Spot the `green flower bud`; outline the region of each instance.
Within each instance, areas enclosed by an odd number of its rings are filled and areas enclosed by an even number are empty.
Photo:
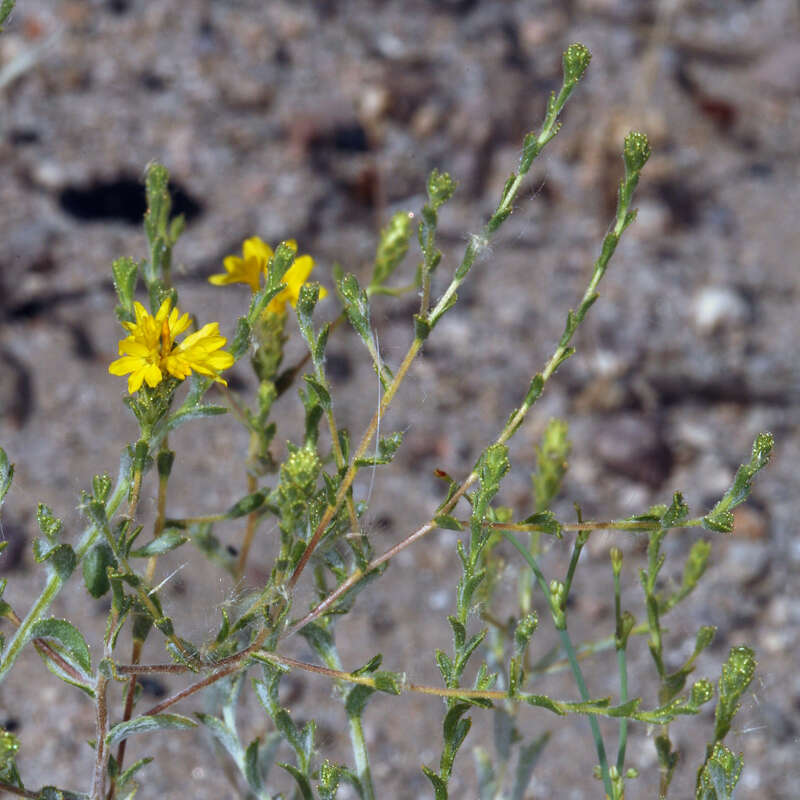
[[[697,707],[706,703],[713,697],[713,686],[710,680],[702,679],[694,683],[691,690],[691,702],[693,706]]]
[[[647,136],[640,132],[633,131],[625,138],[623,154],[626,170],[628,173],[641,171],[648,159],[651,152],[649,142]]]
[[[587,47],[580,43],[574,43],[567,47],[563,55],[564,84],[576,83],[580,80],[588,67],[591,59],[591,54]]]

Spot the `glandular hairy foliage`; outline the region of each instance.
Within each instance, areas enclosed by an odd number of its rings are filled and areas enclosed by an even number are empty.
[[[755,653],[745,646],[732,649],[716,681],[690,678],[715,629],[700,627],[689,658],[667,648],[662,621],[676,606],[688,600],[707,569],[713,537],[733,532],[733,508],[747,498],[774,445],[770,434],[760,434],[728,490],[712,508],[693,516],[679,491],[666,503],[617,520],[561,520],[553,511],[574,447],[566,420],[550,420],[536,450],[529,513],[498,505],[497,495],[512,468],[508,445],[560,367],[574,352],[575,333],[598,298],[599,286],[625,230],[635,221],[634,193],[651,151],[645,134],[633,131],[624,139],[617,209],[598,251],[585,292],[570,311],[551,356],[520,390],[520,401],[464,477],[439,471],[442,498],[417,527],[384,553],[376,554],[362,523],[368,505],[355,499],[352,485],[362,470],[389,469],[404,437],[379,426],[427,339],[458,301],[458,289],[476,267],[476,259],[511,213],[534,160],[559,131],[561,112],[590,64],[589,50],[575,43],[564,52],[562,88],[550,97],[542,125],[525,136],[520,158],[484,228],[469,237],[461,261],[447,265],[437,245],[438,214],[458,188],[451,175],[433,170],[422,209],[397,212],[381,232],[370,280],[363,288],[355,275],[337,267],[332,295],[309,278],[315,263],[291,240],[272,247],[253,235],[212,282],[247,284],[252,294],[239,319],[221,327],[234,332],[229,344],[216,322],[194,323],[178,312],[178,288],[171,277],[172,251],[183,230],[182,219],[172,218],[167,169],[154,163],[147,169],[143,258],[120,257],[111,266],[122,341],[113,374],[131,374],[126,401],[139,430],[136,440],[122,445],[116,480],[103,473],[88,477],[78,503],[86,524],[80,534],[65,530],[56,510],[39,503],[33,553],[44,583],[32,606],[21,609],[13,587],[0,580],[0,680],[12,679],[22,650],[34,647],[54,676],[85,694],[95,706],[94,768],[79,788],[32,786],[16,765],[20,744],[14,733],[0,729],[0,791],[27,798],[130,798],[147,778],[150,759],[166,757],[165,740],[207,731],[238,797],[278,798],[275,781],[292,782],[295,798],[335,798],[342,787],[364,800],[385,796],[374,777],[363,720],[374,697],[415,692],[443,704],[440,757],[421,766],[436,800],[451,797],[451,777],[471,764],[461,754],[476,715],[492,715],[496,749],[475,749],[479,798],[522,800],[542,758],[559,717],[581,714],[589,723],[596,751],[584,768],[600,780],[604,796],[620,800],[638,771],[627,763],[628,736],[652,737],[659,768],[650,796],[666,797],[680,759],[670,737],[671,726],[715,701],[715,720],[705,752],[681,756],[697,766],[696,795],[703,800],[731,798],[743,761],[723,744],[756,670]],[[461,567],[448,624],[453,638],[430,654],[442,677],[437,685],[416,685],[401,663],[383,669],[382,654],[371,652],[361,666],[343,665],[336,642],[337,620],[359,604],[376,604],[387,562],[407,547],[425,548],[427,534],[439,528],[457,531],[453,560]],[[215,514],[171,515],[170,481],[174,469],[192,470],[171,448],[170,433],[187,422],[199,429],[231,411],[249,435],[249,447],[240,454],[246,485]],[[269,531],[278,540],[277,552],[260,585],[243,587],[237,602],[222,608],[219,629],[208,641],[194,640],[173,621],[175,600],[163,597],[159,557],[192,545],[241,585],[252,542]],[[335,394],[326,367],[326,347],[343,322],[353,327],[382,385],[379,404],[358,439],[339,424]],[[610,553],[614,614],[600,639],[575,643],[570,626],[574,580],[584,545],[598,528],[614,532]],[[349,763],[335,763],[321,754],[316,720],[293,717],[279,686],[287,673],[299,669],[329,681],[353,750]],[[420,294],[419,308],[409,321],[409,348],[402,360],[386,364],[377,347],[370,310],[373,295],[401,296],[410,289]],[[50,606],[66,584],[83,580],[88,618],[102,597],[108,610],[104,637],[91,648],[82,620],[53,617]],[[304,430],[280,461],[273,448],[283,421],[273,414],[275,400],[294,386]],[[679,586],[666,593],[659,577],[666,562],[665,537],[690,528],[694,537]],[[182,690],[145,709],[138,688],[141,677],[162,671],[185,679]],[[596,697],[589,688],[597,657],[614,649],[620,686],[614,697]],[[496,613],[501,573],[511,552],[518,567],[518,609]],[[637,675],[636,685],[648,687],[640,698],[628,694],[628,650],[647,646],[653,664],[651,675]],[[226,388],[225,371],[233,361],[250,362],[257,388],[249,399]],[[264,708],[263,734],[248,741],[240,729],[237,712],[247,694],[251,706]],[[614,540],[633,535],[647,539],[646,564],[635,572]],[[547,694],[546,676],[558,666],[572,673],[577,693],[564,699]],[[292,336],[302,338],[309,356],[295,366],[283,367],[284,344]],[[284,642],[297,632],[305,638],[316,659],[306,663],[289,656]],[[246,526],[237,556],[221,545],[221,534],[233,519]],[[570,555],[567,573],[546,572],[544,544]],[[14,467],[0,448],[0,507],[12,486]],[[143,491],[153,485],[156,520],[148,530],[140,522]],[[133,735],[147,742],[150,756],[127,765],[126,742]],[[161,663],[142,663],[143,644],[155,638],[166,653]],[[622,608],[622,585],[642,589],[640,608]],[[558,645],[545,651],[538,643],[538,627],[553,625]],[[321,323],[318,308],[323,301],[340,305],[338,317]],[[613,753],[607,726],[602,734],[597,717],[614,720],[618,733]],[[301,582],[314,597],[310,608],[293,602]],[[109,689],[123,684],[123,707],[114,707]],[[446,288],[436,295],[431,277],[447,273]],[[3,0],[0,23],[14,4]]]

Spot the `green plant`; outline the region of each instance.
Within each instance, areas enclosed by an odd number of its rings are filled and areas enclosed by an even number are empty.
[[[77,539],[66,536],[54,511],[40,503],[34,558],[48,573],[41,594],[24,616],[0,598],[0,616],[11,626],[9,640],[0,639],[0,681],[8,675],[24,646],[33,645],[53,673],[93,699],[96,707],[95,767],[86,794],[48,787],[27,789],[14,762],[19,743],[11,733],[0,731],[0,788],[14,795],[35,798],[130,798],[137,790],[136,776],[149,759],[125,766],[125,742],[134,735],[204,726],[239,773],[231,778],[245,797],[275,798],[270,781],[279,746],[291,760],[277,764],[294,779],[294,797],[333,798],[344,781],[366,800],[377,797],[362,718],[374,693],[434,695],[445,702],[439,765],[422,766],[437,800],[448,798],[448,786],[475,713],[494,714],[498,754],[476,753],[481,798],[522,798],[548,735],[525,741],[520,722],[524,714],[586,715],[596,746],[596,772],[606,797],[620,799],[636,771],[626,767],[627,738],[636,722],[654,727],[660,771],[659,797],[666,797],[678,759],[668,732],[676,717],[696,714],[715,694],[706,678],[687,684],[697,658],[713,639],[713,628],[700,627],[691,656],[683,661],[665,650],[662,619],[689,596],[706,570],[711,544],[699,538],[690,550],[680,587],[665,595],[658,589],[665,535],[682,527],[727,534],[733,530],[732,509],[747,498],[753,476],[768,463],[773,438],[762,433],[725,494],[707,514],[692,517],[680,493],[638,515],[611,521],[561,520],[550,510],[565,474],[570,446],[566,422],[551,421],[542,439],[533,480],[533,513],[521,519],[494,500],[511,465],[507,446],[561,364],[572,356],[574,334],[586,316],[623,232],[636,219],[631,200],[650,152],[646,136],[633,132],[625,139],[616,215],[602,243],[588,286],[545,367],[532,377],[521,402],[463,480],[442,473],[443,499],[424,524],[379,556],[360,522],[367,509],[352,493],[358,472],[388,465],[402,444],[402,433],[379,434],[379,425],[425,342],[452,307],[477,258],[507,218],[534,160],[559,130],[558,116],[589,65],[589,50],[577,43],[564,52],[562,89],[550,98],[542,128],[525,136],[518,169],[508,177],[496,209],[479,235],[472,236],[444,291],[436,297],[432,279],[443,257],[435,244],[439,211],[457,188],[447,173],[431,173],[417,231],[421,255],[412,286],[421,295],[407,354],[393,370],[379,355],[370,318],[371,296],[403,293],[389,283],[404,262],[413,232],[409,213],[397,214],[381,234],[370,282],[363,288],[354,274],[335,273],[336,294],[343,311],[333,322],[315,325],[314,311],[325,290],[308,279],[314,261],[286,241],[273,250],[256,237],[246,240],[241,257],[231,255],[214,283],[246,282],[253,291],[248,310],[237,322],[229,350],[216,322],[178,339],[195,323],[177,310],[178,293],[171,276],[172,250],[184,228],[180,218],[171,219],[167,169],[155,163],[147,171],[146,259],[119,258],[111,267],[118,299],[117,316],[127,334],[110,372],[129,376],[127,404],[140,427],[138,439],[123,448],[117,480],[99,473],[79,501],[87,526]],[[352,608],[361,590],[375,591],[385,567],[394,556],[440,527],[460,532],[456,550],[462,572],[456,590],[456,611],[449,618],[453,647],[435,651],[442,686],[414,685],[401,670],[383,670],[380,654],[354,670],[343,667],[336,643],[336,620]],[[192,543],[238,581],[244,573],[252,540],[270,519],[279,526],[279,550],[264,585],[250,588],[223,618],[211,641],[192,641],[174,624],[155,580],[159,556]],[[168,490],[175,458],[169,435],[183,423],[208,424],[230,410],[249,434],[246,492],[218,515],[170,518]],[[576,644],[570,635],[568,604],[581,554],[592,532],[601,528],[647,538],[647,564],[639,576],[645,600],[642,622],[621,606],[623,560],[620,548],[610,548],[615,613],[613,632],[601,640]],[[346,320],[363,341],[383,390],[378,407],[357,444],[338,423],[324,356],[330,335]],[[313,720],[299,726],[280,702],[279,683],[289,669],[326,675],[336,687],[353,746],[352,765],[319,760]],[[697,798],[731,798],[742,761],[722,744],[756,667],[754,653],[742,646],[729,652],[718,683],[715,727],[697,775]],[[88,595],[110,598],[101,660],[94,664],[84,635],[74,623],[48,616],[49,605],[80,565]],[[308,367],[298,392],[305,416],[304,433],[279,464],[274,457],[274,403]],[[492,614],[498,586],[500,551],[506,541],[520,554],[519,608],[509,620]],[[630,644],[644,635],[656,670],[652,701],[629,697],[627,655]],[[616,699],[592,697],[583,671],[593,655],[613,646],[617,657],[620,693]],[[224,387],[224,405],[204,400],[214,384],[225,387],[223,371],[248,354],[259,386],[252,407]],[[185,689],[144,711],[137,708],[139,677],[159,672],[186,676]],[[272,723],[268,737],[244,742],[236,722],[241,692],[252,691]],[[559,665],[573,673],[579,699],[557,699],[535,690],[545,674]],[[288,305],[292,306],[309,355],[301,363],[282,370],[284,343],[290,334]],[[143,544],[139,508],[147,474],[154,475],[157,514],[151,535]],[[215,534],[218,525],[242,517],[248,526],[237,558],[228,553]],[[543,541],[572,549],[565,576],[546,576]],[[281,642],[299,632],[318,656],[320,663],[303,663],[282,653]],[[176,703],[202,692],[213,699],[214,710],[188,716],[167,712]],[[539,614],[549,615],[560,642],[549,654],[535,648]],[[169,663],[141,664],[144,641],[150,636],[162,638]],[[308,610],[294,604],[295,587],[304,576],[311,580],[317,598]],[[610,757],[597,718],[618,720],[617,754]],[[11,486],[13,467],[0,449],[0,504]],[[118,712],[108,707],[109,686],[124,683],[124,705]],[[134,299],[141,284],[148,306]],[[476,607],[488,625],[476,626]]]

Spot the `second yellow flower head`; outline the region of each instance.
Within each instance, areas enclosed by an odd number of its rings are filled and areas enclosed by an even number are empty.
[[[241,257],[232,255],[225,258],[223,262],[225,273],[212,275],[208,280],[215,285],[225,285],[235,283],[247,283],[254,293],[259,292],[261,275],[266,276],[270,259],[273,255],[273,249],[259,237],[255,236],[245,240]],[[267,310],[275,313],[284,313],[287,302],[294,308],[298,300],[301,287],[308,279],[314,265],[312,257],[308,255],[302,255],[295,258],[291,266],[284,275],[282,280],[287,286],[268,303]],[[286,243],[296,252],[298,246],[293,239]],[[319,298],[324,298],[328,292],[321,286]]]

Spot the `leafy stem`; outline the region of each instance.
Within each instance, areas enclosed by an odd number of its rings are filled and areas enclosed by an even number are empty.
[[[567,630],[566,622],[562,609],[556,607],[559,599],[552,592],[534,557],[511,532],[502,533],[522,556],[535,576],[542,592],[551,608],[563,650],[566,654],[572,672],[582,698],[587,703],[590,698],[589,692],[572,642]],[[590,716],[589,721],[600,765],[604,786],[607,796],[612,797],[612,786],[609,771],[609,767],[604,744],[595,716]]]

